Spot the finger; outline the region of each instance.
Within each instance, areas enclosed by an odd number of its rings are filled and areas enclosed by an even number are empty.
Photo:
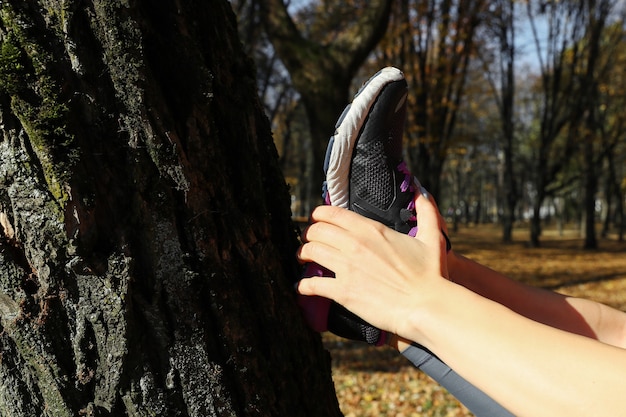
[[[439,213],[435,204],[432,202],[427,193],[423,194],[416,194],[415,201],[416,216],[417,216],[418,231],[416,236],[428,244],[438,244],[443,239],[441,229],[439,222]]]
[[[302,263],[313,262],[331,271],[335,271],[340,267],[342,259],[343,259],[341,253],[338,249],[320,242],[315,241],[313,242],[308,242],[300,246],[296,254],[298,261]]]
[[[312,277],[310,278],[305,278],[299,281],[296,288],[299,294],[310,296],[319,296],[336,301],[336,295],[338,292],[339,285],[337,280],[320,277]]]
[[[305,244],[300,247],[297,253],[298,260],[301,262],[313,262],[317,264],[322,265],[332,271],[338,271],[345,261],[345,255],[359,245],[358,237],[352,232],[330,223],[318,222],[309,226],[302,234],[302,239]]]
[[[308,226],[301,235],[303,242],[320,242],[331,246],[340,249],[346,245],[349,245],[350,235],[347,230],[333,224],[319,221]]]
[[[365,225],[377,224],[378,223],[359,214],[344,208],[333,206],[317,206],[311,214],[311,220],[314,222],[322,222],[332,224],[341,228],[349,230],[357,230]]]
[[[427,197],[434,206],[438,214],[438,219],[441,230],[445,235],[446,240],[448,240],[448,232],[447,225],[445,220],[442,216],[435,198],[425,189],[421,186],[421,191],[424,196]]]

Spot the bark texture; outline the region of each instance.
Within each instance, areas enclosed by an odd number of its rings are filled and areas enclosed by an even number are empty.
[[[288,190],[280,173],[268,123],[258,103],[252,64],[242,52],[228,1],[70,0],[15,0],[0,2],[0,379],[0,416],[311,416],[340,415],[330,376],[329,359],[317,336],[308,331],[299,316],[290,280],[299,273],[293,256],[298,240],[290,218]]]

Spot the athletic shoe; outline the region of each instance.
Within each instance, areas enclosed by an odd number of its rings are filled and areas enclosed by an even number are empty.
[[[330,139],[324,163],[325,181],[323,185],[323,196],[326,204],[344,207],[381,222],[401,232],[414,234],[416,227],[413,203],[414,193],[414,184],[402,160],[402,136],[406,113],[407,84],[401,71],[395,68],[388,67],[380,71],[367,81],[342,113],[336,125],[336,132]],[[310,326],[319,332],[328,330],[335,334],[349,339],[362,341],[379,346],[386,343],[387,333],[371,325],[339,304],[322,297],[299,296],[299,303]],[[308,263],[302,276],[334,276],[332,272],[314,263]]]
[[[351,104],[347,106],[337,122],[335,134],[331,138],[328,145],[324,165],[326,179],[323,189],[323,196],[326,204],[343,207],[380,222],[400,232],[414,234],[416,230],[414,207],[415,184],[402,158],[402,138],[406,116],[407,84],[402,72],[396,68],[387,67],[375,74],[359,91]]]

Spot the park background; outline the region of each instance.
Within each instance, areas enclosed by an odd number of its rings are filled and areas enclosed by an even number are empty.
[[[256,61],[260,95],[270,118],[284,173],[292,191],[294,217],[305,218],[319,199],[323,153],[338,116],[361,84],[381,67],[392,65],[404,71],[410,87],[405,142],[405,157],[412,171],[435,197],[453,225],[495,223],[501,224],[503,241],[510,241],[513,226],[523,223],[529,226],[529,240],[535,247],[540,245],[542,223],[579,223],[587,248],[597,247],[596,236],[604,236],[612,228],[623,229],[624,160],[626,80],[624,76],[626,53],[623,1],[413,1],[297,1],[233,1],[244,46]]]
[[[403,70],[409,83],[409,104],[405,138],[405,158],[422,183],[434,194],[448,223],[455,249],[518,280],[573,295],[591,298],[626,310],[626,263],[623,244],[626,141],[626,48],[625,5],[623,1],[458,1],[436,0],[365,1],[308,0],[284,2],[280,0],[240,0],[231,2],[238,15],[241,40],[256,62],[259,93],[271,122],[283,172],[291,189],[293,218],[304,227],[311,208],[320,202],[321,158],[336,117],[364,81],[381,67],[393,65]],[[325,333],[324,342],[332,357],[333,377],[341,407],[346,416],[470,416],[456,400],[390,349],[377,349]]]

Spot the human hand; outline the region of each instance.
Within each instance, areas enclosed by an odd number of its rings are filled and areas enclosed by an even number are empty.
[[[352,340],[360,341],[377,346],[381,346],[387,343],[390,339],[388,333],[377,328],[368,323],[336,302],[320,296],[309,296],[298,294],[297,301],[307,323],[312,329],[318,332],[330,331],[336,335]],[[334,273],[313,262],[308,262],[301,278],[308,277],[330,277],[334,278]]]
[[[300,281],[298,291],[304,295],[317,295],[334,300],[376,327],[404,336],[408,332],[401,327],[408,317],[413,316],[425,301],[435,296],[434,286],[447,275],[445,239],[441,233],[438,211],[433,203],[423,195],[418,194],[415,199],[419,229],[415,238],[397,232],[377,222],[341,208],[330,206],[317,207],[311,216],[313,223],[303,234],[304,244],[297,253],[301,262],[315,262],[335,272],[335,279],[319,278],[307,278]]]
[[[434,197],[427,192],[426,189],[422,188],[423,195],[425,195],[430,202],[431,202],[435,209],[437,214],[438,224],[442,232],[449,238],[449,232],[447,227],[447,223],[441,212],[438,207],[438,205]],[[447,246],[452,246],[448,238]]]

